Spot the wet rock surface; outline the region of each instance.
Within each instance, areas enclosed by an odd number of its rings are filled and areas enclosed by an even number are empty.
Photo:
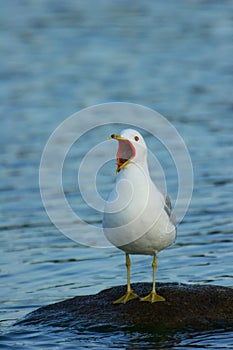
[[[170,330],[172,331],[186,329],[201,330],[226,327],[233,330],[233,288],[209,285],[190,285],[171,283],[157,283],[157,293],[165,297],[166,301],[152,304],[147,302],[142,302],[138,299],[130,301],[126,304],[113,304],[113,301],[124,294],[126,290],[126,286],[118,286],[102,291],[95,295],[79,296],[57,303],[42,307],[27,315],[20,323],[26,325],[40,324],[57,327],[70,327],[78,329],[84,329],[95,330],[107,328],[127,328],[131,327],[142,330]],[[151,283],[138,283],[132,285],[133,290],[141,297],[147,295],[151,290]]]

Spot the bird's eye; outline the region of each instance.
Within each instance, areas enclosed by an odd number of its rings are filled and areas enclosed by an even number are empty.
[[[137,136],[134,137],[135,141],[139,141],[139,137]]]

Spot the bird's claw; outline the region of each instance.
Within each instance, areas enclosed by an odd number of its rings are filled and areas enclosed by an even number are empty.
[[[117,304],[121,303],[126,304],[128,301],[139,298],[137,294],[133,293],[132,289],[131,291],[127,291],[127,293],[115,301],[114,300],[113,304]]]
[[[152,302],[150,303],[165,301],[165,298],[157,294],[156,292],[152,291],[150,294],[140,299],[140,301],[143,301]]]

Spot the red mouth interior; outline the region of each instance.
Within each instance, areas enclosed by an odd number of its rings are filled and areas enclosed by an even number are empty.
[[[125,162],[126,162],[130,159],[132,159],[135,155],[135,149],[133,145],[127,140],[118,140],[119,144],[117,154],[117,164],[119,169]]]

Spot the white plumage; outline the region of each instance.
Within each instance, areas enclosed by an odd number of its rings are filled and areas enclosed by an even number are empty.
[[[147,161],[147,147],[142,136],[138,131],[131,129],[125,129],[119,134],[110,135],[112,139],[117,139],[119,143],[117,154],[117,176],[115,185],[107,200],[104,213],[103,224],[104,232],[108,240],[114,245],[122,250],[126,253],[126,262],[128,274],[128,286],[126,295],[116,301],[124,303],[138,296],[132,292],[130,285],[130,263],[129,254],[145,254],[154,256],[153,265],[154,274],[152,291],[149,296],[140,299],[146,301],[161,301],[165,299],[156,294],[155,287],[156,254],[173,243],[176,237],[175,217],[172,212],[169,198],[163,195],[158,189],[151,179],[148,168]]]

